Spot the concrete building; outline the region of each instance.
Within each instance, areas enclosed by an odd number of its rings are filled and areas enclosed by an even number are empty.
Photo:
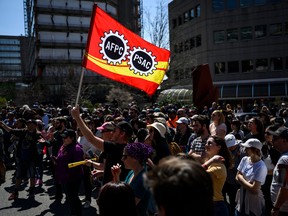
[[[76,94],[82,69],[81,65],[88,35],[93,5],[95,3],[113,17],[125,26],[136,33],[141,34],[141,18],[142,13],[141,10],[142,4],[141,0],[108,0],[104,1],[86,0],[24,0],[25,30],[26,37],[28,38],[28,48],[26,51],[27,63],[25,66],[25,73],[30,76],[35,78],[33,85],[34,92],[38,92],[39,99],[37,100],[61,104],[65,100],[71,100],[76,99]],[[107,87],[99,85],[112,82],[96,74],[88,71],[85,72],[83,85],[90,85],[99,84],[94,87],[93,94],[98,95],[98,99],[103,100],[105,97],[104,92],[107,92]]]
[[[288,4],[286,0],[173,0],[169,5],[169,14],[171,61],[169,78],[165,85],[165,88],[184,89],[192,89],[192,72],[195,66],[208,63],[212,79],[214,84],[219,86],[219,92],[220,100],[233,103],[245,103],[252,100],[276,103],[287,99],[288,83]]]

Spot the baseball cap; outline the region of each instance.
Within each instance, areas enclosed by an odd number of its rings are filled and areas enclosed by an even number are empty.
[[[181,123],[186,124],[190,123],[189,122],[187,118],[186,117],[183,117],[179,118],[176,122],[176,123],[181,124]]]
[[[131,124],[125,121],[120,121],[120,122],[116,124],[115,123],[113,124],[121,130],[125,132],[127,136],[132,136],[133,132],[133,128],[132,128]]]
[[[61,134],[62,138],[70,137],[75,138],[76,138],[76,132],[72,129],[67,129]]]
[[[252,138],[248,139],[244,144],[241,145],[244,147],[249,148],[253,147],[257,149],[261,150],[263,145],[262,144],[258,139],[254,138]]]
[[[113,122],[107,122],[103,123],[100,127],[97,127],[97,130],[103,131],[104,130],[112,131],[116,128],[115,127],[112,123]]]
[[[227,148],[237,145],[241,142],[240,141],[236,139],[234,135],[232,134],[227,134],[225,137],[225,141]]]
[[[288,138],[288,128],[286,127],[282,127],[284,126],[280,127],[276,130],[274,131],[270,129],[271,130],[268,130],[270,134],[272,134],[274,136],[279,137]]]
[[[154,128],[160,133],[161,137],[165,138],[166,128],[162,123],[159,122],[155,122],[147,126],[149,128],[153,127]]]

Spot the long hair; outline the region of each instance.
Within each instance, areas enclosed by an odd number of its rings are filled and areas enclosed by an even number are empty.
[[[232,159],[231,154],[225,142],[225,140],[218,136],[211,136],[216,144],[217,146],[221,146],[221,147],[218,154],[219,155],[223,157],[225,159],[224,164],[227,169],[229,169],[232,163],[231,162]]]

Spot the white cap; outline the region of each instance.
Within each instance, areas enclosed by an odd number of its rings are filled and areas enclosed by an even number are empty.
[[[241,142],[237,140],[236,140],[235,136],[232,134],[227,134],[225,137],[225,141],[227,148],[237,145]]]
[[[155,122],[147,126],[148,128],[152,127],[154,128],[160,133],[161,137],[165,138],[166,131],[166,127],[161,123],[159,122]]]
[[[261,150],[263,145],[262,144],[258,139],[254,138],[252,138],[248,139],[244,144],[241,145],[244,147],[248,148],[253,147],[257,149]]]
[[[179,118],[176,122],[176,123],[181,124],[181,123],[189,125],[188,124],[189,122],[187,118],[186,117],[183,117]]]

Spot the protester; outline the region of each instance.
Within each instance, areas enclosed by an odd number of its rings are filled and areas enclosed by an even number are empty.
[[[179,215],[184,216],[188,216],[192,215],[199,216],[213,216],[213,191],[211,177],[199,164],[191,160],[174,157],[171,156],[163,160],[145,175],[145,181],[147,185],[151,190],[158,208],[158,215],[165,216]]]
[[[273,136],[273,147],[281,153],[281,155],[277,163],[273,172],[273,179],[271,185],[271,196],[273,205],[271,213],[272,216],[281,216],[288,215],[288,187],[287,189],[288,183],[288,128],[284,127],[280,127],[276,130],[271,128],[269,131]]]
[[[261,215],[265,212],[264,207],[265,203],[262,191],[261,190],[261,185],[263,185],[265,181],[267,173],[267,169],[265,163],[261,159],[261,155],[262,143],[258,139],[252,138],[246,141],[243,145],[246,149],[247,156],[243,157],[238,167],[238,171],[236,177],[237,182],[241,185],[240,189],[236,197],[237,206],[236,207],[235,216],[257,215]]]
[[[138,216],[137,214],[135,201],[133,189],[127,183],[121,182],[109,182],[104,185],[101,188],[97,202],[99,209],[99,216],[111,216],[115,215],[128,216]]]
[[[146,144],[140,143],[129,143],[124,149],[123,153],[122,160],[126,169],[131,169],[126,178],[125,183],[129,184],[132,188],[134,192],[137,211],[139,216],[147,216],[148,206],[150,199],[150,192],[144,186],[143,179],[143,175],[146,171],[146,164],[148,159],[151,155],[153,151],[152,147]],[[120,165],[118,164],[111,168],[113,176],[113,181],[118,182],[120,181],[119,177],[121,172]]]
[[[80,216],[82,211],[82,207],[81,202],[78,195],[80,187],[83,177],[83,171],[82,166],[77,166],[70,169],[67,164],[84,160],[84,154],[81,146],[77,143],[75,130],[71,129],[67,129],[61,135],[63,139],[63,144],[59,150],[56,158],[55,159],[55,168],[56,166],[55,175],[56,183],[61,184],[66,196],[66,200],[70,207],[70,215],[75,215]]]

